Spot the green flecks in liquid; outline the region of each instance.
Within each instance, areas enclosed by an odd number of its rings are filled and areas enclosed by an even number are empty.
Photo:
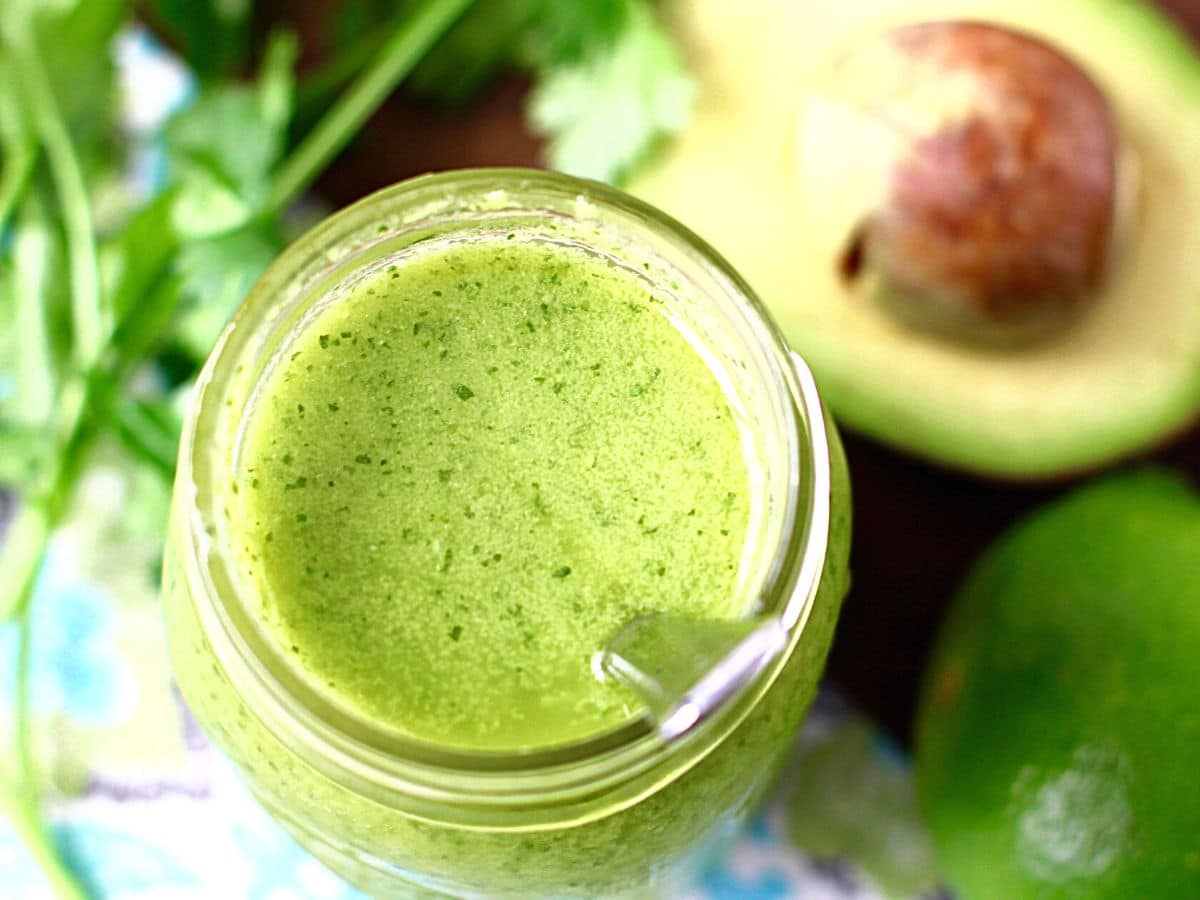
[[[747,475],[736,424],[717,380],[636,277],[572,248],[501,239],[427,251],[368,276],[306,326],[269,374],[247,425],[237,479],[245,489],[230,497],[266,623],[318,686],[381,722],[421,739],[477,749],[509,749],[562,743],[613,727],[634,713],[633,699],[620,686],[595,680],[590,659],[615,630],[634,615],[652,610],[713,617],[736,616],[734,586],[748,516]]]

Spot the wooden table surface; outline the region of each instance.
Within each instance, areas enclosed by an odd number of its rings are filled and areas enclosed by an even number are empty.
[[[908,739],[916,692],[924,662],[942,614],[971,561],[996,536],[1024,512],[1069,488],[1070,484],[1027,486],[991,484],[936,469],[852,434],[845,435],[854,488],[853,587],[843,610],[828,670],[833,682],[903,741]],[[337,206],[384,185],[421,172],[479,165],[536,165],[538,142],[524,130],[520,114],[524,84],[510,79],[495,87],[466,113],[448,113],[399,98],[387,105],[323,180],[319,190]],[[1200,485],[1200,431],[1199,427],[1147,458],[1186,469]],[[1200,38],[1200,0],[1163,0],[1159,3]]]

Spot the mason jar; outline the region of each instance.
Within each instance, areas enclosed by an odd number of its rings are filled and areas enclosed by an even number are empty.
[[[224,331],[197,382],[179,453],[164,579],[170,651],[182,694],[211,739],[228,755],[258,800],[301,844],[352,883],[377,896],[650,896],[670,893],[689,872],[728,841],[779,770],[817,686],[848,579],[850,511],[846,467],[835,430],[822,413],[808,369],[792,355],[750,288],[705,242],[657,210],[604,185],[533,170],[498,169],[460,171],[421,177],[383,190],[328,218],[284,251],[255,285]],[[299,329],[306,312],[363,272],[396,255],[518,229],[548,242],[565,242],[626,267],[662,296],[723,387],[737,422],[749,474],[750,516],[736,587],[747,615],[777,616],[787,630],[786,648],[686,733],[666,741],[645,713],[606,733],[546,750],[476,753],[406,739],[327,699],[256,618],[251,586],[237,569],[227,506],[245,423],[268,367]]]

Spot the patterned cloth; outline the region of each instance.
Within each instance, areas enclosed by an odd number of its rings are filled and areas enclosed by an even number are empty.
[[[58,794],[50,806],[55,835],[67,859],[98,898],[245,898],[249,900],[345,900],[361,896],[308,855],[257,806],[224,758],[208,743],[182,703],[170,677],[157,593],[158,519],[169,500],[158,476],[113,465],[96,467],[84,482],[78,511],[56,539],[35,602],[32,681],[37,729],[37,758]],[[916,821],[908,761],[831,692],[826,690],[810,716],[789,767],[765,809],[754,818],[725,859],[714,860],[685,900],[728,898],[860,898],[915,895],[932,882],[929,846]],[[38,900],[50,896],[40,873],[8,826],[0,821],[0,898]],[[11,697],[17,632],[12,624],[0,628],[0,688]]]

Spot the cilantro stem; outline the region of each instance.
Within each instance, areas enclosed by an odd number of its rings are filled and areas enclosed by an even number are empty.
[[[85,370],[100,356],[106,337],[106,316],[100,289],[96,248],[89,197],[76,150],[52,89],[31,28],[26,28],[21,40],[11,42],[12,57],[27,95],[27,106],[44,149],[63,216],[70,276],[74,361],[78,369]]]
[[[10,216],[23,195],[35,165],[38,155],[36,146],[30,143],[8,148],[2,173],[0,173],[0,231],[4,228]]]
[[[117,400],[114,409],[118,437],[133,454],[155,468],[169,485],[173,478],[178,448],[178,435],[166,427],[149,406],[133,397],[122,397]]]
[[[348,143],[392,91],[398,82],[408,74],[455,21],[467,10],[474,0],[428,0],[409,18],[379,50],[374,59],[282,164],[277,172],[264,208],[266,215],[278,214],[303,191],[332,158]]]
[[[35,582],[31,581],[27,585],[23,595],[19,600],[17,665],[15,677],[14,720],[13,732],[15,745],[14,752],[18,775],[22,784],[33,785],[36,780],[36,768],[33,757],[33,742],[31,708],[31,694],[32,598]]]
[[[298,105],[302,113],[314,108],[319,104],[323,105],[362,68],[378,50],[388,33],[383,30],[375,30],[341,49],[336,55],[320,64],[319,68],[304,77],[298,88]]]
[[[4,228],[24,193],[35,166],[39,148],[24,119],[24,113],[16,99],[18,91],[11,68],[0,69],[0,95],[7,97],[10,102],[0,103],[0,147],[2,151],[3,167],[0,171],[0,232]]]
[[[17,834],[45,875],[53,893],[60,900],[87,900],[88,894],[76,877],[62,862],[58,850],[46,825],[36,794],[23,784],[0,786],[0,793],[4,794],[4,809]]]
[[[20,788],[15,811],[20,821],[17,827],[30,851],[45,873],[56,896],[62,900],[83,900],[87,895],[72,871],[64,864],[47,826],[36,786],[38,780],[33,754],[31,703],[32,593],[33,587],[31,583],[21,603],[19,623],[14,718],[14,754]]]
[[[66,900],[85,900],[87,893],[63,861],[47,827],[41,806],[33,754],[31,707],[31,607],[36,580],[58,512],[51,497],[23,507],[22,513],[32,510],[36,524],[31,523],[28,515],[19,516],[11,525],[6,545],[21,536],[27,548],[25,555],[27,563],[17,582],[4,581],[0,583],[17,585],[10,598],[19,629],[16,666],[12,755],[15,765],[13,782],[0,785],[0,801],[17,834],[45,875],[56,897]]]
[[[14,710],[13,757],[15,761],[15,784],[0,784],[0,810],[8,815],[17,833],[44,872],[56,896],[65,900],[86,900],[87,892],[62,860],[46,826],[34,767],[30,713],[29,654],[33,592],[52,535],[58,526],[83,469],[86,454],[104,422],[111,420],[121,387],[146,349],[143,335],[113,329],[103,339],[89,368],[72,374],[59,393],[54,426],[59,449],[48,461],[49,470],[26,489],[16,517],[10,524],[0,548],[0,622],[16,617],[20,628]],[[130,309],[121,325],[130,326],[136,321],[156,322],[163,310],[152,294],[150,301]],[[142,437],[148,437],[153,413],[144,409],[147,428],[142,429]],[[154,448],[161,456],[161,436]],[[165,469],[165,462],[158,460],[159,469]]]
[[[27,604],[50,538],[74,489],[82,464],[84,453],[93,436],[83,421],[82,409],[93,403],[103,403],[103,398],[85,397],[80,407],[80,417],[70,429],[70,433],[50,461],[52,467],[46,478],[22,498],[16,516],[9,524],[0,553],[0,623],[22,614]]]
[[[13,731],[14,784],[0,784],[0,808],[9,815],[18,834],[45,873],[56,896],[70,900],[83,900],[87,893],[59,855],[43,814],[34,759],[30,710],[30,649],[34,587],[50,541],[81,473],[84,454],[108,418],[115,415],[118,430],[166,472],[172,464],[148,411],[127,407],[116,413],[118,391],[143,349],[141,341],[125,339],[140,336],[138,324],[150,322],[159,304],[135,307],[119,334],[101,289],[91,204],[80,161],[48,76],[31,27],[10,23],[4,35],[37,141],[27,140],[29,152],[8,153],[0,184],[0,227],[16,206],[30,180],[40,152],[44,152],[64,225],[70,281],[72,333],[72,370],[56,396],[54,425],[58,448],[37,484],[29,486],[0,550],[0,621],[16,615],[20,629]],[[377,52],[371,62],[279,168],[262,215],[276,215],[297,197],[355,134],[395,87],[474,0],[426,0]]]
[[[15,324],[21,337],[17,349],[17,364],[18,390],[10,400],[12,413],[27,421],[37,421],[45,418],[54,405],[56,373],[48,327],[47,287],[53,278],[50,255],[51,239],[46,224],[26,214],[23,222],[14,229],[12,252],[16,307]]]
[[[14,616],[20,628],[16,672],[13,737],[14,783],[0,785],[0,803],[22,841],[45,874],[56,896],[65,900],[85,900],[87,894],[60,856],[45,823],[33,760],[32,731],[30,712],[30,666],[31,618],[34,590],[51,536],[59,522],[81,471],[84,453],[92,437],[81,411],[55,458],[45,489],[23,498],[16,518],[10,523],[0,556],[0,622]]]
[[[40,565],[50,530],[50,523],[43,503],[31,500],[21,500],[16,515],[9,524],[3,546],[0,551],[0,623],[20,614]]]
[[[119,392],[136,360],[131,355],[143,349],[137,340],[126,340],[106,366],[97,363],[87,375],[75,375],[64,384],[59,396],[55,431],[59,449],[49,461],[51,468],[38,484],[27,490],[14,520],[10,523],[0,549],[0,623],[21,612],[45,553],[47,543],[74,491],[87,450],[96,436],[95,423],[109,420]],[[136,311],[142,315],[151,315],[157,312],[154,304],[145,304]]]

